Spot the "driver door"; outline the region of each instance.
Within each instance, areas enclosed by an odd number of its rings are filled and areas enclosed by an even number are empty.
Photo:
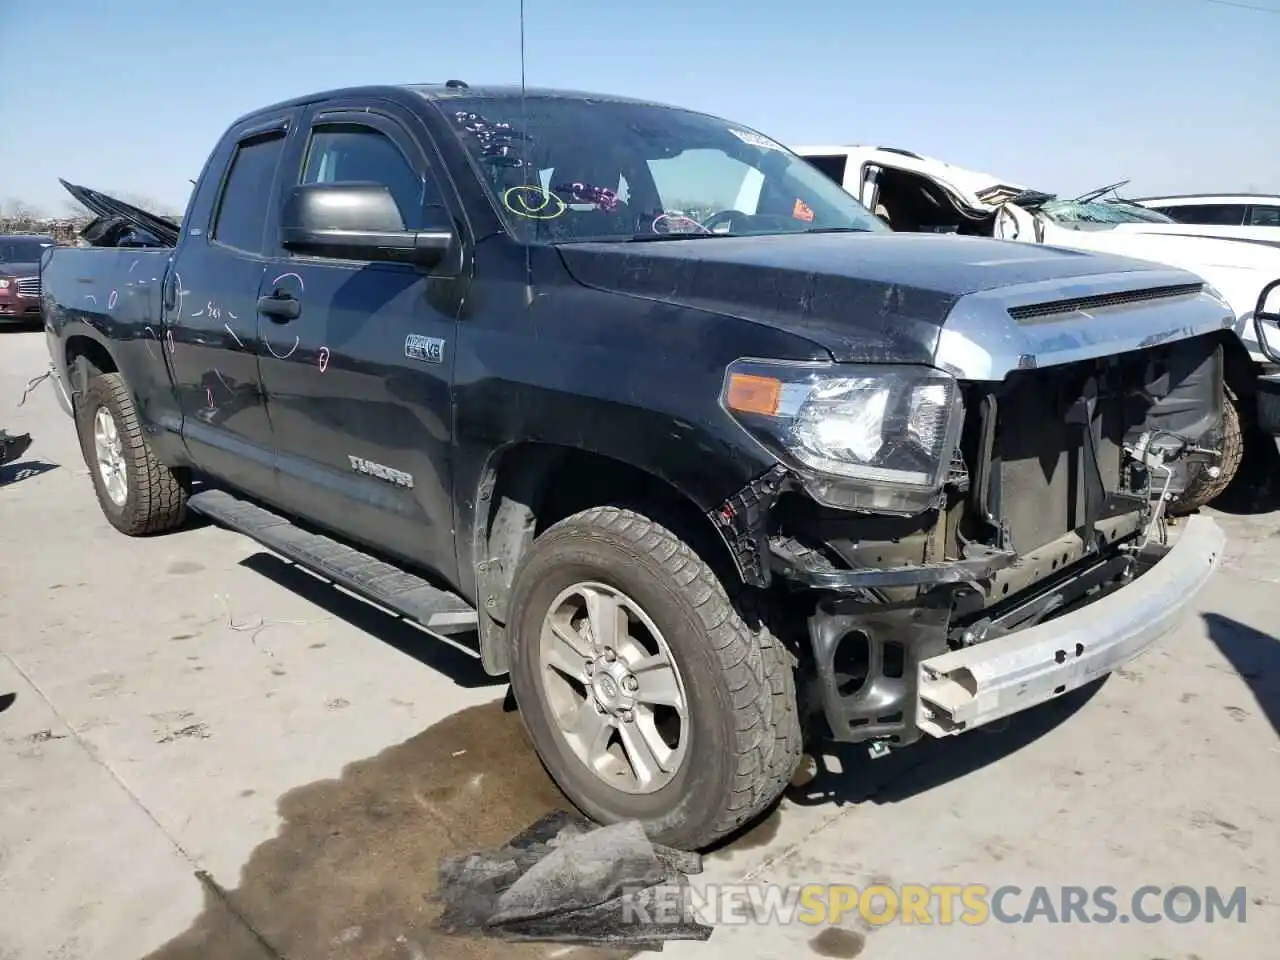
[[[452,529],[452,375],[456,343],[455,328],[466,279],[432,276],[432,272],[411,264],[292,253],[281,246],[278,237],[259,292],[264,346],[260,361],[262,384],[272,418],[282,494],[301,516],[451,578],[456,571]],[[283,193],[300,183],[372,182],[388,187],[407,229],[420,229],[457,205],[413,118],[394,107],[330,103],[313,114]]]

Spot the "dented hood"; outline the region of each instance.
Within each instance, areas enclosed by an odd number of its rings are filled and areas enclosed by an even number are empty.
[[[1089,293],[1115,292],[1170,282],[1171,270],[1128,258],[1036,245],[1013,244],[978,237],[881,232],[737,237],[716,235],[653,243],[587,243],[559,245],[568,272],[585,286],[738,317],[782,329],[821,345],[838,361],[931,363],[942,329],[961,297],[1008,289],[1046,300]],[[1193,282],[1198,279],[1177,271],[1172,282]],[[999,323],[1008,322],[1008,314],[999,309]]]
[[[102,221],[110,221],[126,223],[152,236],[162,244],[171,247],[176,245],[180,231],[180,226],[167,218],[157,216],[125,202],[83,186],[72,184],[60,177],[59,181],[77,201]],[[102,233],[103,225],[97,221],[89,226]]]

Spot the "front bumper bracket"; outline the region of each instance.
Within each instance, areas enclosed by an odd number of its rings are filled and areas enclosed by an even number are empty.
[[[1226,540],[1224,532],[1210,517],[1192,516],[1174,546],[1146,572],[1121,589],[1062,617],[972,646],[926,658],[919,663],[917,725],[922,732],[937,737],[953,735],[1002,718],[1082,686],[1132,660],[1182,622],[1220,562]]]

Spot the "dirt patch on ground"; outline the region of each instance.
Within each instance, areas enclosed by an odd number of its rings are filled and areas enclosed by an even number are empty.
[[[496,702],[460,712],[372,758],[349,765],[338,780],[325,780],[295,789],[281,798],[278,809],[284,822],[278,836],[256,848],[244,868],[237,888],[227,892],[205,877],[206,907],[191,928],[151,954],[148,960],[311,960],[422,960],[445,956],[459,960],[520,960],[553,956],[575,960],[609,960],[626,956],[621,952],[541,944],[444,937],[431,928],[441,909],[430,899],[436,888],[438,862],[447,855],[499,845],[553,809],[572,809],[542,769],[516,715]]]

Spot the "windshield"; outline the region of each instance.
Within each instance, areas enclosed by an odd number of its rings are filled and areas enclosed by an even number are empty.
[[[1053,200],[1043,204],[1039,209],[1051,220],[1061,223],[1088,223],[1111,224],[1136,223],[1174,223],[1172,219],[1156,211],[1122,201],[1106,202],[1099,201],[1083,202],[1064,200]]]
[[[703,115],[673,108],[589,98],[529,96],[523,107],[518,97],[449,99],[441,104],[513,235],[526,242],[561,242],[703,236],[780,234],[822,230],[888,231],[870,211],[807,162],[756,131]]]
[[[0,263],[38,263],[45,249],[53,245],[52,241],[33,238],[31,239],[14,239],[0,240]]]

